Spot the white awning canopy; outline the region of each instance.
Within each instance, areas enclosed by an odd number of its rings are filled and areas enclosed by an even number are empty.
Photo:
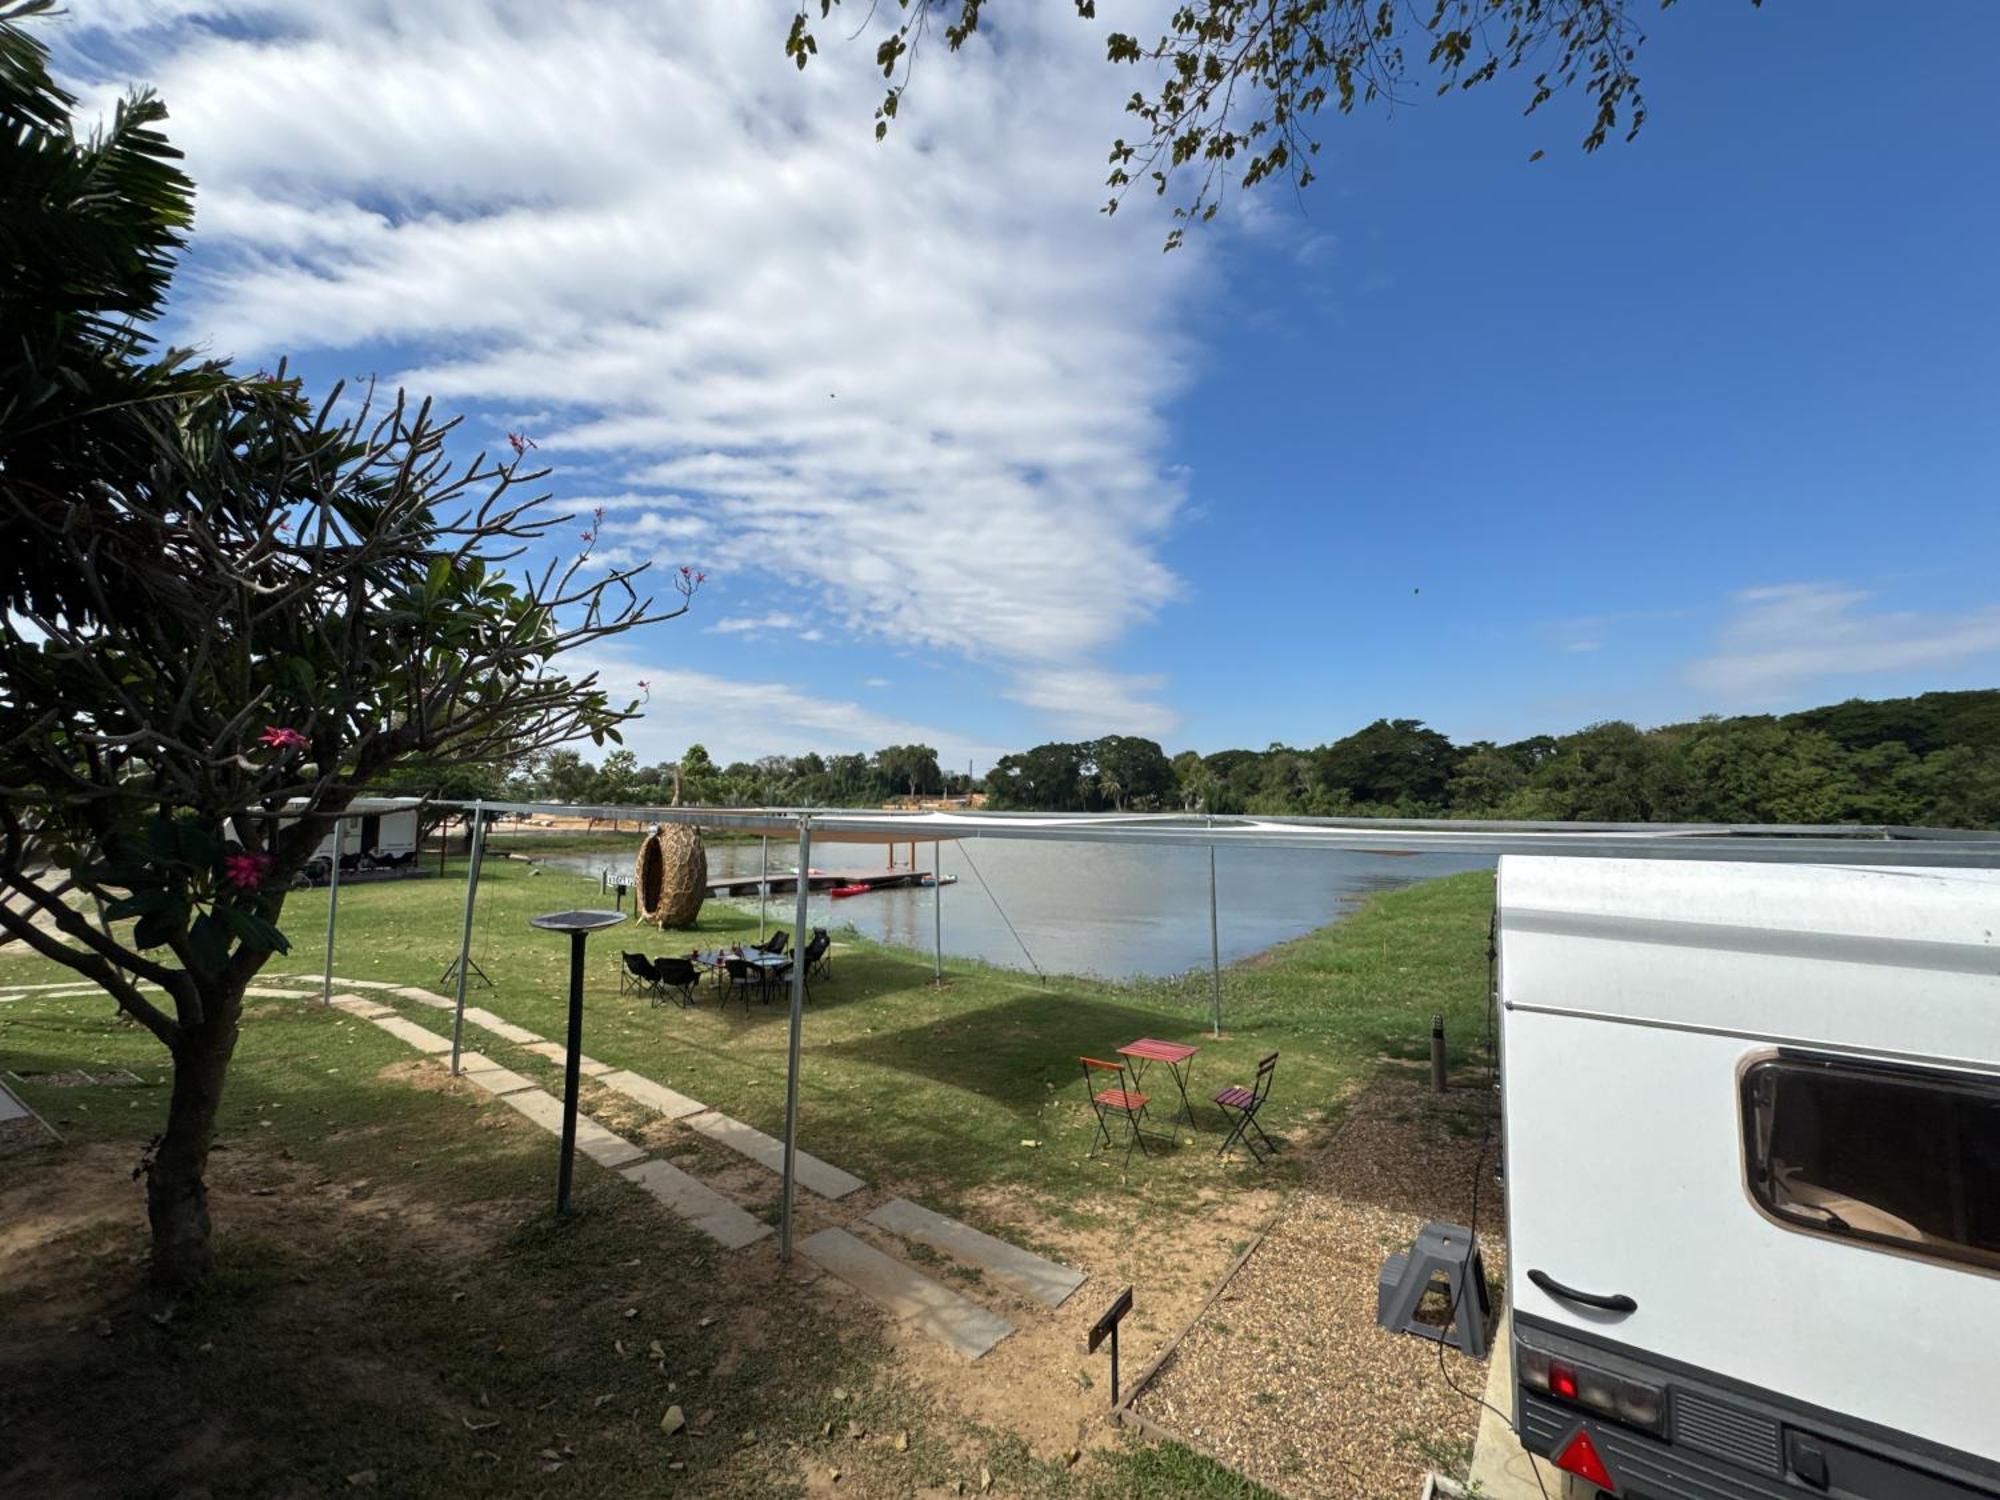
[[[1444,853],[1474,857],[1533,855],[1855,866],[2000,869],[2000,833],[1865,825],[1610,824],[1155,814],[1062,814],[798,808],[725,808],[440,801],[432,805],[473,814],[475,845],[469,867],[455,1009],[463,1017],[473,909],[486,816],[514,814],[681,824],[796,843],[802,872],[814,841],[891,844],[991,838],[1207,847],[1210,851],[1210,914],[1215,1026],[1222,1027],[1213,850],[1224,848],[1297,849],[1387,854]],[[781,1204],[781,1247],[790,1259],[803,1006],[803,965],[793,964]],[[795,926],[805,933],[808,879],[795,879]],[[330,994],[334,928],[330,907],[326,983]]]
[[[805,821],[818,839],[855,843],[899,843],[978,838],[1183,845],[1201,847],[1299,848],[1392,854],[1445,853],[1478,857],[1508,853],[1767,862],[2000,868],[2000,833],[1871,825],[1636,824],[1102,813],[1066,814],[804,808],[735,808],[500,802],[437,802],[435,806],[497,813],[681,823],[754,836],[794,839]]]

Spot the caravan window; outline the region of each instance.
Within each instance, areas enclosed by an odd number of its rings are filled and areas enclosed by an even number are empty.
[[[1869,1064],[1828,1057],[1782,1055],[1747,1068],[1743,1081],[1745,1156],[1751,1194],[1773,1217],[1802,1230],[1892,1247],[1919,1255],[2000,1270],[2000,1082],[1932,1070]]]

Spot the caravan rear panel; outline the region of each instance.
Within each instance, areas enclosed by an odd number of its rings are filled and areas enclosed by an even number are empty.
[[[1556,1456],[1582,1433],[1619,1494],[1651,1497],[1826,1494],[1898,1496],[2000,1495],[2000,929],[2000,876],[1798,866],[1504,858],[1499,882],[1511,1304],[1529,1383],[1517,1386],[1522,1438],[1532,1450]],[[1548,1362],[1570,1377],[1548,1387]]]

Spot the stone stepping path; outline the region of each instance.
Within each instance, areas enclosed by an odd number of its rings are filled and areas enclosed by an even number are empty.
[[[645,1159],[645,1150],[602,1126],[586,1115],[579,1113],[576,1118],[576,1144],[578,1149],[603,1166],[616,1168]],[[563,1100],[538,1088],[530,1088],[498,1095],[502,1102],[554,1135],[561,1136],[563,1120]]]
[[[466,1080],[489,1093],[504,1095],[523,1091],[536,1087],[533,1080],[512,1071],[477,1052],[461,1052],[461,1073]]]
[[[945,1343],[970,1360],[977,1360],[1013,1331],[1012,1324],[919,1271],[873,1247],[845,1230],[829,1227],[799,1242],[798,1252],[900,1318]]]
[[[719,1112],[712,1110],[682,1118],[683,1124],[775,1172],[782,1174],[784,1151],[783,1142]],[[837,1200],[867,1186],[861,1179],[799,1149],[794,1155],[795,1181],[828,1200]]]
[[[773,1233],[772,1227],[704,1183],[664,1161],[655,1159],[640,1162],[620,1168],[620,1174],[667,1207],[670,1211],[727,1248],[741,1248]]]
[[[841,1228],[828,1228],[799,1242],[800,1253],[889,1312],[975,1360],[1013,1331],[1013,1323]],[[580,1113],[577,1120],[577,1147],[600,1164],[613,1169],[672,1213],[727,1249],[743,1248],[773,1234],[772,1227],[719,1191]],[[904,1199],[894,1199],[865,1215],[868,1222],[890,1233],[940,1250],[1043,1305],[1057,1308],[1084,1281],[1084,1275]],[[586,1057],[579,1060],[580,1073],[671,1121],[680,1123],[775,1173],[783,1173],[783,1142],[641,1074]],[[555,1136],[561,1134],[562,1102],[534,1082],[476,1051],[461,1053],[461,1076]],[[836,1202],[866,1188],[865,1181],[807,1152],[797,1151],[793,1162],[798,1183],[822,1198]],[[481,1007],[467,1007],[464,1019],[557,1065],[567,1062],[566,1048]],[[448,1040],[398,1015],[375,1013],[372,1022],[433,1055],[450,1050]],[[342,981],[344,987],[384,990],[432,1008],[450,1010],[455,1002],[421,987]],[[359,1016],[375,1004],[362,996],[343,995],[335,1003]]]
[[[709,1107],[629,1070],[607,1071],[597,1078],[600,1084],[624,1095],[672,1120],[678,1120],[709,1111]]]
[[[416,1049],[427,1054],[448,1053],[451,1049],[450,1041],[425,1027],[396,1015],[392,1014],[373,1017],[372,1023]]]
[[[1085,1275],[902,1198],[883,1203],[865,1216],[867,1222],[902,1237],[928,1244],[1046,1306],[1057,1309],[1085,1280]]]
[[[337,995],[330,1002],[333,1007],[365,1019],[374,1020],[398,1014],[392,1006],[350,995]]]
[[[464,1012],[464,1019],[491,1033],[518,1044],[527,1045],[544,1041],[539,1034],[514,1024],[482,1008],[468,1007]]]
[[[559,1065],[566,1065],[567,1049],[562,1043],[538,1040],[524,1045],[524,1049]],[[579,1060],[579,1070],[582,1076],[595,1078],[613,1072],[612,1066],[583,1054]]]

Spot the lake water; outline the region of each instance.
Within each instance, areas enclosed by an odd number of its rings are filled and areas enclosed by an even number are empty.
[[[1031,967],[1022,944],[1042,971],[1122,977],[1172,975],[1209,964],[1208,857],[1204,848],[976,839],[942,844],[942,872],[959,879],[941,890],[944,953],[1022,969]],[[1461,871],[1493,867],[1492,859],[1442,855],[1391,856],[1329,851],[1224,849],[1216,852],[1220,949],[1227,964],[1334,921],[1366,895]],[[933,891],[906,887],[837,900],[816,892],[809,898],[810,925],[851,926],[870,939],[929,952],[933,942]],[[814,841],[812,864],[822,870],[881,870],[889,864],[884,846]],[[543,856],[543,862],[594,876],[604,869],[629,880],[638,839],[615,855]],[[757,874],[758,844],[710,845],[710,875]],[[795,897],[788,893],[770,899],[771,926],[792,927]],[[796,848],[772,841],[771,872],[792,872]],[[919,867],[931,868],[932,849],[918,845]],[[908,845],[896,849],[898,863],[907,866]]]

